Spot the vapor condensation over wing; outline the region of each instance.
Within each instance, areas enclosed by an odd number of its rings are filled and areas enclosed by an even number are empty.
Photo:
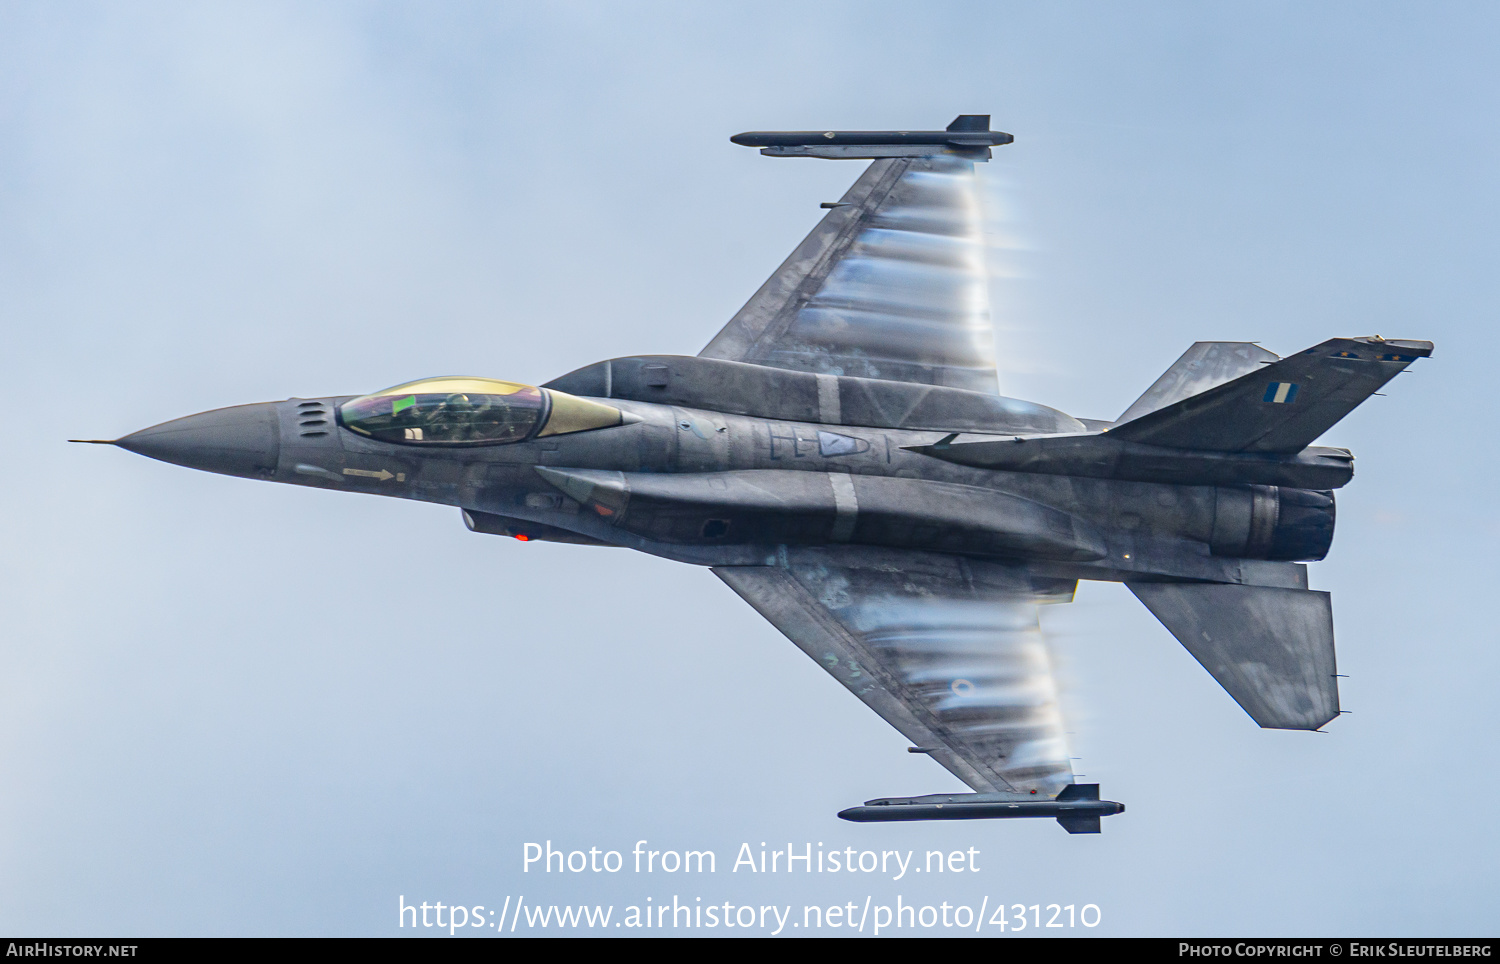
[[[924,162],[934,170],[908,169],[819,289],[797,315],[771,359],[802,351],[828,355],[833,373],[891,377],[912,362],[932,358],[973,370],[971,378],[992,380],[993,340],[990,327],[986,272],[972,162],[931,157]]]
[[[864,628],[867,642],[957,739],[985,760],[1012,786],[1028,789],[1034,787],[1053,793],[1071,781],[1071,770],[1047,645],[1039,627],[1037,603],[1028,600],[982,602],[960,599],[907,598],[888,596],[854,607],[849,621]]]
[[[788,547],[775,566],[718,568],[714,571],[841,683],[936,760],[976,790],[1032,790],[1052,796],[1073,780],[1049,653],[1038,623],[1039,606],[1072,598],[1073,582],[1039,579],[1013,567],[921,553],[897,553],[852,547],[817,549]]]
[[[997,393],[981,210],[973,162],[957,158],[939,156],[876,160],[839,203],[702,354],[798,370],[889,379]]]
[[[1023,217],[1022,192],[1002,167],[988,166],[980,170],[977,193],[983,218],[982,227],[990,286],[990,314],[999,382],[1003,389],[1009,389],[1010,376],[1031,376],[1049,369],[1045,351],[1036,344],[1035,325],[1025,316],[1022,284],[1032,276],[1034,248]]]

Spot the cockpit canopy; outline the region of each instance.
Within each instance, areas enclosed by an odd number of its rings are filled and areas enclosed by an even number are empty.
[[[511,382],[475,377],[438,377],[406,383],[344,403],[339,410],[339,419],[347,429],[382,441],[407,444],[482,445],[514,443],[541,436],[562,434],[622,424],[624,418],[618,409],[562,393]]]

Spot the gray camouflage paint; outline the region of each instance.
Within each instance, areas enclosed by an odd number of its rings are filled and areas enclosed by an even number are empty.
[[[1125,582],[1261,726],[1315,730],[1338,714],[1330,600],[1307,589],[1305,560],[1325,555],[1334,522],[1330,489],[1350,480],[1352,455],[1308,444],[1432,345],[1379,339],[1335,339],[1283,360],[1249,343],[1198,343],[1114,423],[1086,423],[1044,406],[997,395],[972,170],[973,149],[933,136],[933,147],[830,147],[822,156],[880,157],[699,357],[640,356],[597,362],[544,386],[625,412],[624,424],[508,444],[450,447],[382,442],[342,428],[337,412],[348,397],[298,399],[215,410],[146,429],[114,443],[142,455],[223,474],[454,505],[475,532],[594,545],[621,546],[712,569],[852,693],[981,795],[970,815],[1013,816],[988,805],[1017,796],[1054,799],[1074,782],[1037,608],[1071,599],[1078,578]],[[849,819],[928,819],[905,803]],[[1097,817],[1062,822],[1069,832],[1097,832]]]

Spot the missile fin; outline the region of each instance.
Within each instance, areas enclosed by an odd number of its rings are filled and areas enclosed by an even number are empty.
[[[988,132],[990,128],[991,115],[960,115],[947,126],[946,130],[951,132],[964,131],[979,131]]]
[[[1088,816],[1057,816],[1057,822],[1070,834],[1101,833],[1100,817],[1096,815]]]

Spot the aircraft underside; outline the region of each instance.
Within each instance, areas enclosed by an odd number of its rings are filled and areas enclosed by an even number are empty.
[[[625,547],[712,569],[729,587],[858,698],[975,792],[875,799],[839,815],[855,822],[1053,816],[1071,833],[1098,833],[1100,817],[1124,811],[1092,785],[1075,785],[1039,607],[1072,600],[1079,578],[1124,582],[1261,727],[1316,730],[1340,714],[1330,597],[1308,588],[1306,562],[1324,558],[1335,534],[1334,490],[1352,480],[1353,454],[1313,444],[1326,430],[1433,346],[1376,337],[1331,339],[1283,358],[1249,342],[1197,342],[1115,421],[1086,420],[998,393],[974,167],[1011,136],[990,130],[987,115],[963,115],[942,132],[760,132],[735,138],[775,156],[872,159],[869,167],[778,270],[697,356],[631,356],[590,364],[538,387],[477,377],[431,377],[359,397],[306,398],[221,409],[160,424],[111,443],[152,458],[229,475],[455,505],[474,532],[595,547]]]

